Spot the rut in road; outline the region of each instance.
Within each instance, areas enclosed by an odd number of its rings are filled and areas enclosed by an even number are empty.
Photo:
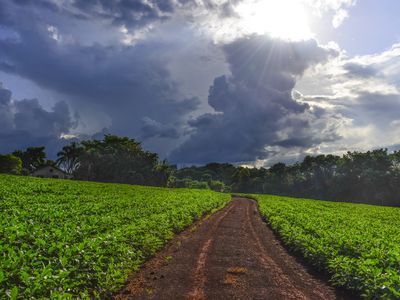
[[[244,198],[234,198],[227,206],[174,238],[156,257],[147,262],[139,272],[132,273],[125,288],[115,298],[120,299],[269,299],[273,300],[286,299],[354,299],[354,297],[346,296],[344,292],[336,290],[325,282],[309,273],[305,267],[301,264],[284,249],[273,233],[262,220],[255,201]]]

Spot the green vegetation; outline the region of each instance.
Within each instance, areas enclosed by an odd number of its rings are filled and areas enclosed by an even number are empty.
[[[346,203],[339,203],[263,195],[253,195],[252,197],[258,200],[261,212],[274,229],[279,233],[285,243],[295,251],[300,253],[311,263],[318,268],[324,270],[330,274],[333,283],[357,292],[367,299],[400,299],[400,209],[396,208]]]
[[[46,163],[45,157],[46,159],[45,147],[28,147],[26,150],[22,151],[23,150],[18,150],[13,152],[12,155],[21,159],[23,171],[24,174],[28,174],[33,171],[45,165]]]
[[[391,206],[400,206],[400,157],[400,151],[389,153],[386,148],[364,152],[348,152],[341,157],[333,155],[306,156],[303,161],[290,165],[282,163],[277,163],[268,168],[248,168],[226,164],[211,163],[200,167],[189,167],[176,170],[174,174],[177,180],[181,182],[188,178],[198,181],[220,181],[224,186],[224,191],[281,195],[335,201],[343,201]]]
[[[182,230],[205,213],[222,206],[230,199],[229,195],[207,191],[180,189],[169,189],[48,179],[40,179],[7,175],[0,175],[0,298],[6,295],[11,298],[55,298],[64,299],[69,298],[106,297],[110,296],[109,292],[116,291],[126,280],[128,272],[138,268],[143,262],[157,251],[174,233]]]
[[[140,143],[133,139],[111,135],[105,135],[103,140],[91,140],[83,141],[78,145],[73,143],[69,146],[65,146],[62,151],[58,154],[59,158],[58,160],[63,166],[66,162],[65,159],[72,165],[73,175],[75,179],[103,182],[124,183],[155,186],[167,186],[169,177],[171,171],[166,161],[159,162],[158,154],[146,151],[142,148]]]
[[[20,158],[10,154],[6,155],[1,155],[0,153],[0,173],[6,173],[13,174],[17,175],[21,173],[22,167],[22,162]]]
[[[45,147],[31,147],[13,152],[11,157],[21,159],[22,166],[10,166],[10,156],[0,160],[0,173],[6,173],[27,175],[44,166],[57,166],[68,174],[68,178],[89,181],[132,184],[178,188],[210,189],[221,192],[258,193],[310,198],[333,201],[344,201],[389,206],[400,206],[398,195],[400,194],[400,151],[388,152],[387,148],[364,152],[349,152],[341,156],[331,155],[306,156],[303,161],[290,165],[277,163],[268,168],[250,168],[224,163],[209,163],[204,166],[193,166],[178,169],[176,165],[171,165],[165,160],[160,160],[158,154],[143,149],[139,141],[127,137],[105,134],[102,140],[72,141],[69,145],[65,145],[57,154],[57,161],[46,160]]]

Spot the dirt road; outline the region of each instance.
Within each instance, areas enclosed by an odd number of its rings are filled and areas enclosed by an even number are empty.
[[[273,300],[286,299],[351,299],[309,273],[305,267],[301,264],[284,249],[273,233],[261,219],[255,202],[251,200],[242,198],[235,198],[223,209],[201,221],[175,238],[139,271],[131,275],[126,286],[117,297],[117,299],[269,299]]]

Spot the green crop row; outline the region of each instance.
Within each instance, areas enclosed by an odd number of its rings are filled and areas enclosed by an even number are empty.
[[[264,195],[253,195],[252,197],[258,200],[260,211],[274,230],[278,232],[285,244],[295,251],[299,253],[310,263],[331,275],[331,280],[334,285],[342,286],[354,291],[367,299],[400,299],[400,208],[331,202]]]
[[[23,299],[52,298],[62,299],[91,298],[101,298],[108,297],[123,285],[129,272],[137,269],[142,263],[159,249],[177,232],[182,230],[205,213],[222,206],[231,199],[229,195],[204,190],[172,189],[86,182],[46,179],[0,175],[0,298]]]

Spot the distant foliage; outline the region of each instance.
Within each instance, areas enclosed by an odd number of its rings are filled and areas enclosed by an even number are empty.
[[[178,179],[174,178],[169,184],[169,187],[184,188],[203,189],[210,189],[210,188],[207,182],[201,181],[193,180],[190,178]]]
[[[57,153],[58,158],[56,162],[58,166],[62,168],[66,173],[71,175],[75,172],[76,172],[80,165],[81,161],[81,159],[84,153],[84,149],[80,144],[76,142],[72,142],[71,144],[63,147],[61,151]]]
[[[226,186],[224,182],[217,180],[213,180],[211,174],[206,173],[202,175],[200,180],[193,179],[190,177],[179,178],[172,176],[168,185],[169,187],[186,188],[209,189],[219,192],[228,192],[231,190]],[[175,170],[175,174],[179,174],[181,176],[180,170]]]
[[[400,158],[400,152],[396,152],[389,154],[386,149],[381,149],[377,150],[365,152],[349,152],[341,157],[330,155],[321,155],[314,157],[308,156],[300,163],[290,166],[286,166],[281,170],[276,170],[272,167],[269,171],[262,192],[272,194],[291,195],[299,197],[307,197],[330,200],[348,201],[384,205],[400,205],[400,170],[399,166]]]
[[[82,180],[169,187],[207,189],[224,192],[261,193],[310,198],[337,201],[343,201],[393,206],[400,206],[400,150],[389,154],[386,148],[364,152],[349,152],[342,156],[330,155],[306,156],[303,161],[290,165],[282,163],[277,163],[268,168],[250,168],[237,166],[227,163],[210,163],[204,166],[195,166],[178,169],[165,160],[161,161],[157,154],[144,150],[139,142],[133,139],[106,134],[102,140],[88,140],[80,142],[74,142],[62,148],[56,161],[46,160],[45,147],[30,147],[25,150],[17,150],[11,154],[22,161],[22,171],[17,168],[11,173],[26,175],[46,165],[56,165],[69,174],[69,178]]]
[[[305,259],[316,267],[328,273],[331,277],[331,281],[336,285],[345,287],[356,292],[366,299],[400,299],[400,209],[396,208],[331,202],[263,195],[253,195],[258,201],[261,212],[273,229],[277,231],[285,243],[293,250],[301,254]]]
[[[23,173],[28,174],[45,165],[46,163],[46,158],[45,147],[29,147],[25,150],[18,150],[12,153],[12,155],[13,155],[20,158],[22,162]]]
[[[272,194],[340,201],[344,201],[396,206],[400,206],[400,151],[388,153],[386,149],[364,152],[349,152],[341,157],[333,155],[306,156],[302,162],[287,166],[283,163],[277,163],[269,168],[254,168],[236,167],[230,164],[219,164],[215,163],[200,167],[190,167],[177,170],[174,174],[179,181],[188,178],[192,180],[201,180],[206,176],[211,181],[221,181],[225,186],[225,190],[230,190],[234,192]]]
[[[230,199],[230,195],[208,191],[181,189],[172,189],[87,182],[20,177],[8,175],[0,175],[0,298],[23,299],[112,299],[112,292],[117,291],[126,281],[128,273],[139,268],[141,264],[158,250],[177,232],[182,230],[205,213],[221,207]]]
[[[12,157],[18,157],[22,163],[22,170],[17,168],[13,171],[8,171],[10,168],[3,163],[4,167],[0,166],[0,172],[27,175],[44,166],[57,166],[68,174],[70,179],[75,179],[91,181],[134,184],[156,186],[173,186],[172,175],[174,167],[169,165],[166,160],[160,161],[157,154],[147,151],[142,148],[140,143],[133,139],[126,137],[121,137],[114,135],[105,135],[102,140],[89,140],[78,142],[75,141],[65,146],[58,152],[56,161],[46,159],[45,147],[30,147],[25,150],[17,150],[12,153]],[[209,188],[203,183],[198,183],[196,188]]]
[[[199,167],[192,167],[182,168],[174,171],[175,183],[171,186],[178,187],[191,187],[193,182],[203,182],[203,186],[211,189],[215,191],[226,192],[231,192],[231,186],[234,181],[233,175],[236,171],[236,167],[232,165],[227,163],[223,164],[215,163],[210,163],[205,166]]]
[[[113,135],[105,135],[103,140],[94,140],[82,141],[80,145],[72,144],[68,147],[64,147],[59,154],[58,164],[65,166],[68,171],[73,174],[75,179],[105,182],[123,183],[158,186],[167,186],[172,170],[166,161],[159,162],[158,154],[143,150],[139,142],[125,137],[120,137]]]
[[[22,168],[22,162],[20,158],[13,155],[7,154],[9,155],[0,155],[0,173],[5,173],[17,175],[21,174]]]

